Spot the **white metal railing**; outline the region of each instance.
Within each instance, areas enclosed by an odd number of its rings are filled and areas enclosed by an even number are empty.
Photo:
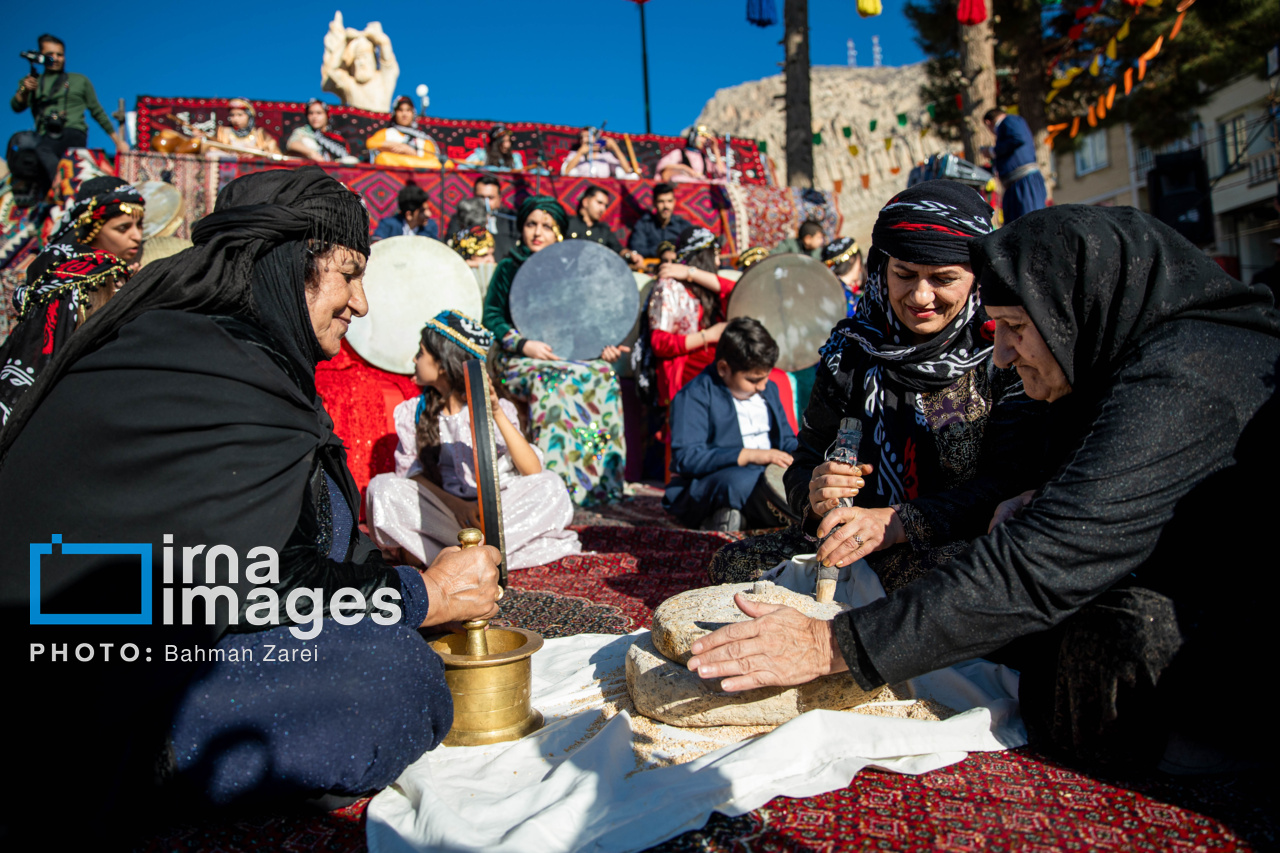
[[[1248,185],[1252,186],[1277,180],[1277,168],[1280,163],[1280,156],[1275,149],[1254,154],[1247,159],[1249,172]]]

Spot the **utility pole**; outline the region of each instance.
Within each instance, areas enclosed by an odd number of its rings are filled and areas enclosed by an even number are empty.
[[[651,125],[650,94],[647,60],[647,46],[645,16],[645,0],[636,0],[639,10],[642,50],[642,61],[644,92],[645,114],[645,134],[652,134]]]
[[[785,48],[784,74],[785,86],[786,162],[788,186],[812,189],[814,172],[812,115],[810,96],[810,74],[807,11],[808,0],[785,0],[784,23],[785,31],[783,43]]]

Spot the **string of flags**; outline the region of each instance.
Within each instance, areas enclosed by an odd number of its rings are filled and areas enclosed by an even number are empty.
[[[1125,97],[1130,95],[1134,87],[1135,69],[1137,81],[1141,82],[1145,77],[1148,63],[1155,59],[1168,41],[1172,42],[1180,33],[1187,11],[1196,0],[1181,0],[1176,7],[1178,14],[1167,35],[1161,34],[1138,58],[1135,64],[1125,69],[1120,83],[1113,82],[1097,101],[1090,104],[1086,114],[1075,116],[1069,121],[1048,125],[1047,145],[1052,149],[1056,135],[1069,130],[1069,138],[1076,138],[1083,122],[1095,128],[1113,107],[1121,83]],[[1131,16],[1108,42],[1105,49],[1096,53],[1088,66],[1076,66],[1051,82],[1051,93],[1045,98],[1048,103],[1087,68],[1092,76],[1100,74],[1100,54],[1104,53],[1110,61],[1116,58],[1115,44],[1128,36]],[[1143,0],[1124,0],[1128,4],[1138,7],[1143,6]],[[1148,5],[1159,6],[1159,0],[1144,0]]]

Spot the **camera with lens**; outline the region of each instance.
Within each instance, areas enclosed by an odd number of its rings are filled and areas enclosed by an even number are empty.
[[[41,53],[34,51],[26,50],[19,53],[20,57],[35,65],[37,64],[43,66],[46,62],[46,57]]]
[[[62,114],[56,113],[49,113],[44,116],[42,123],[43,131],[46,135],[53,136],[59,136],[65,128],[66,124],[66,118]]]

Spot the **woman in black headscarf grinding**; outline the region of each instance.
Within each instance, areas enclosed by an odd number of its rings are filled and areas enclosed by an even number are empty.
[[[256,173],[231,182],[193,233],[195,247],[149,266],[73,335],[18,403],[0,437],[0,594],[11,695],[21,696],[22,737],[38,755],[15,763],[49,786],[69,772],[92,772],[94,793],[74,807],[109,825],[175,785],[189,800],[219,804],[269,803],[327,794],[356,795],[384,786],[448,732],[453,711],[440,660],[418,635],[417,627],[496,614],[495,550],[446,550],[425,572],[387,565],[357,526],[358,496],[341,443],[314,389],[315,364],[336,354],[350,322],[367,311],[361,280],[368,246],[368,218],[359,198],[316,167]],[[70,667],[55,653],[66,644],[89,655]]]
[[[1233,280],[1171,228],[1136,210],[1062,206],[1035,212],[972,245],[972,261],[986,310],[996,321],[995,362],[1016,367],[1030,396],[1048,401],[1058,434],[1060,467],[1019,509],[949,564],[825,627],[784,609],[766,615],[758,604],[739,602],[754,621],[718,632],[695,646],[690,666],[704,677],[730,676],[723,689],[738,690],[766,683],[796,684],[830,671],[849,669],[864,687],[902,680],[996,650],[1023,670],[1020,694],[1032,743],[1078,759],[1153,764],[1163,759],[1169,769],[1207,769],[1243,750],[1273,750],[1249,721],[1207,713],[1197,699],[1208,691],[1247,685],[1257,651],[1272,644],[1263,636],[1270,572],[1249,533],[1266,524],[1275,501],[1251,501],[1280,474],[1262,428],[1273,428],[1280,323],[1268,292]],[[1249,523],[1223,528],[1224,506]]]

